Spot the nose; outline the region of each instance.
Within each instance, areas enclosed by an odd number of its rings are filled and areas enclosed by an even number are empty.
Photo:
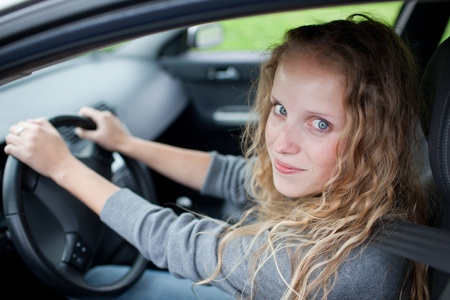
[[[300,150],[300,139],[298,132],[298,128],[294,128],[286,123],[283,127],[281,132],[277,139],[275,140],[274,145],[274,149],[277,153],[282,154],[297,154]]]

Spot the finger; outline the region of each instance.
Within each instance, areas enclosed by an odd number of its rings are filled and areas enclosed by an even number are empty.
[[[8,135],[7,138],[8,139],[7,144],[4,148],[4,150],[5,154],[14,156],[15,157],[18,159],[22,158],[21,157],[21,153],[20,146],[17,144],[21,142],[18,140],[17,143],[13,141],[13,142],[10,140],[19,139],[14,135]]]
[[[19,136],[27,129],[26,125],[20,125],[24,123],[22,122],[19,123],[15,125],[12,125],[9,129],[9,133],[12,135]]]
[[[83,139],[95,140],[98,135],[98,131],[96,130],[99,128],[93,130],[81,128],[82,127],[78,127],[76,128],[75,129],[75,134],[79,137]]]
[[[100,111],[95,109],[91,107],[82,107],[79,111],[78,113],[83,116],[88,117],[94,119],[99,115]]]
[[[91,119],[97,126],[97,130],[101,121],[101,111],[99,111],[93,108],[89,107],[83,107],[79,112],[80,115]],[[93,131],[95,130],[90,130]]]
[[[7,134],[5,138],[5,142],[8,144],[15,144],[21,139],[14,133],[11,133]]]
[[[16,151],[17,147],[16,147],[12,144],[7,144],[4,148],[4,150],[5,154],[14,156],[14,154]]]
[[[88,130],[86,130],[80,127],[76,127],[78,128],[75,128],[75,134],[79,136],[79,137],[84,139],[88,137],[89,135],[89,134]]]
[[[46,126],[51,125],[49,121],[47,119],[43,118],[38,118],[34,119],[28,119],[27,122],[29,124],[33,124]]]
[[[21,127],[17,124],[15,125],[10,126],[9,131],[10,134],[16,135],[17,132]]]
[[[21,135],[23,132],[31,130],[37,127],[35,126],[38,125],[42,125],[44,119],[35,119],[33,120],[21,121],[16,124],[12,125],[9,130],[10,134]]]
[[[15,134],[20,127],[24,127],[26,122],[21,121],[16,124],[11,125],[9,129],[9,131],[11,134]]]
[[[6,146],[4,147],[4,151],[7,155],[11,155],[16,156],[18,149],[19,151],[19,146],[21,142],[19,137],[13,134],[8,134],[5,138]]]

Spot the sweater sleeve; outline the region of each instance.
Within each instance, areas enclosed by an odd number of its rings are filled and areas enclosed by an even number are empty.
[[[161,268],[166,268],[175,276],[197,281],[208,278],[214,271],[218,260],[220,237],[228,225],[218,220],[206,218],[197,219],[193,214],[187,213],[178,216],[170,209],[151,204],[144,199],[126,189],[122,189],[111,196],[104,205],[100,219],[136,247],[145,257]],[[269,232],[265,232],[256,239],[250,236],[237,237],[224,248],[221,272],[216,280],[210,283],[232,295],[247,297],[253,293],[251,282],[255,280],[257,284],[255,299],[280,299],[287,288],[285,282],[290,282],[291,271],[290,256],[286,251],[280,251],[266,258],[266,262],[254,278],[248,274],[250,263],[245,253],[255,253],[267,240]],[[351,257],[339,269],[336,284],[327,299],[398,299],[408,266],[405,260],[372,247],[363,249],[353,249]]]
[[[248,190],[248,184],[250,177],[249,163],[246,159],[240,156],[224,155],[219,154],[216,152],[211,152],[212,160],[203,186],[200,192],[204,195],[221,198],[239,208],[243,208],[248,204],[251,197]]]
[[[226,223],[218,220],[207,218],[198,218],[188,212],[178,216],[170,209],[157,206],[150,203],[127,189],[122,189],[111,196],[105,204],[100,215],[101,220],[137,248],[143,256],[150,260],[157,266],[164,269],[168,269],[171,274],[177,277],[190,279],[195,282],[208,278],[214,273],[218,259],[220,236],[227,227]],[[243,296],[249,296],[251,292],[249,283],[251,279],[248,272],[248,264],[244,258],[244,253],[249,250],[250,241],[251,237],[243,237],[234,241],[227,246],[223,254],[223,266],[220,274],[211,284],[223,290],[231,295]],[[280,277],[273,277],[275,263],[269,259],[271,266],[270,275],[264,280],[270,280],[270,299],[280,298],[286,288]],[[290,274],[290,269],[287,264],[282,263],[283,273]],[[261,244],[257,242],[252,244],[253,252]]]

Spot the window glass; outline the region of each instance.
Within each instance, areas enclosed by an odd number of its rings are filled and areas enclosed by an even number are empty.
[[[441,37],[441,42],[448,38],[450,35],[450,19],[449,22],[448,22],[443,34],[442,39]]]
[[[209,48],[206,50],[267,50],[271,45],[280,41],[285,31],[289,29],[303,25],[329,21],[335,19],[343,19],[354,13],[362,13],[385,21],[393,25],[404,2],[384,2],[378,3],[364,4],[315,9],[293,12],[281,13],[237,19],[220,22],[224,30],[224,39],[220,46]]]

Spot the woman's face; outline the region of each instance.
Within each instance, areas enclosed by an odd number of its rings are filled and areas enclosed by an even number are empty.
[[[291,53],[286,55],[277,68],[270,98],[273,106],[267,121],[265,136],[267,144],[267,148],[272,165],[275,186],[279,192],[288,197],[298,197],[321,192],[325,184],[331,177],[336,164],[336,145],[343,132],[345,123],[345,115],[343,101],[345,90],[343,76],[324,66],[307,56],[296,55]]]

